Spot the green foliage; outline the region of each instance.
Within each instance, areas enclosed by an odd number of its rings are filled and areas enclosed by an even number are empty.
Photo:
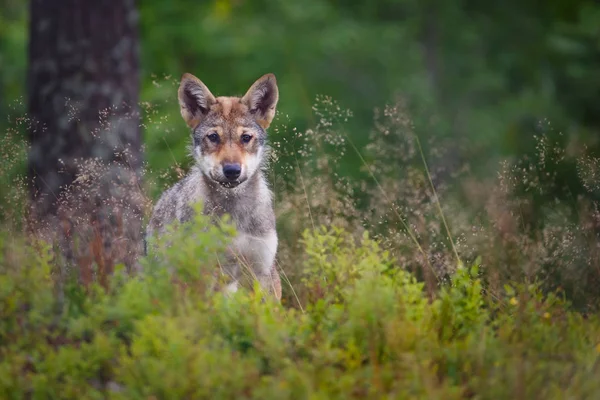
[[[150,0],[138,4],[141,52],[141,102],[146,160],[159,186],[151,188],[153,199],[164,185],[172,182],[179,176],[168,169],[175,163],[185,168],[190,160],[185,158],[189,133],[179,114],[176,92],[179,77],[189,71],[201,78],[215,94],[242,94],[254,80],[268,71],[277,74],[280,90],[279,116],[270,132],[272,140],[293,145],[292,126],[302,131],[319,120],[311,108],[316,95],[332,96],[354,112],[355,117],[347,132],[359,146],[365,143],[366,133],[372,125],[372,110],[393,101],[398,93],[408,100],[420,135],[462,138],[471,146],[453,149],[456,158],[470,159],[475,173],[494,173],[490,160],[531,151],[535,145],[531,133],[538,120],[550,117],[564,137],[589,138],[593,145],[600,123],[594,107],[600,91],[597,30],[600,9],[594,1],[515,2],[498,4],[460,1],[434,6],[418,0],[337,2],[305,0],[301,4],[283,0],[249,2],[229,0],[159,2]],[[0,4],[0,115],[10,116],[0,121],[2,130],[25,111],[27,64],[28,11],[26,1],[2,0]],[[341,174],[356,178],[358,161],[353,154],[347,154]],[[294,161],[288,156],[283,157],[286,164]],[[297,149],[287,149],[294,155]]]
[[[482,327],[486,323],[487,315],[484,305],[481,282],[476,277],[478,270],[477,266],[473,266],[470,271],[464,268],[458,269],[452,280],[452,284],[451,288],[444,287],[441,291],[437,300],[439,313],[437,330],[441,340],[449,340],[462,337],[475,330]]]
[[[26,146],[22,135],[30,121],[23,117],[26,68],[27,3],[0,0],[0,109],[2,130],[0,172],[0,220],[11,222],[0,233],[0,392],[5,398],[112,399],[249,398],[594,398],[599,397],[600,321],[572,309],[598,309],[598,181],[600,162],[592,150],[581,159],[577,146],[600,127],[597,111],[599,6],[591,1],[505,4],[457,2],[431,7],[429,2],[376,0],[341,4],[321,0],[283,1],[141,2],[142,98],[147,167],[145,174],[152,198],[184,172],[189,132],[180,118],[175,92],[180,74],[189,71],[201,78],[215,94],[239,94],[266,71],[276,73],[281,95],[278,116],[269,134],[275,149],[273,177],[281,245],[278,256],[286,273],[283,307],[246,290],[229,297],[215,292],[217,256],[234,232],[226,219],[215,226],[198,213],[194,228],[176,225],[141,264],[142,274],[130,276],[118,268],[106,288],[96,283],[85,287],[66,271],[55,269],[54,250],[42,243],[25,243],[16,232],[25,214],[27,180],[17,174],[25,164]],[[472,267],[454,270],[455,260],[436,206],[439,197],[461,258]],[[495,155],[525,152],[528,156],[503,164],[498,181],[469,181],[496,168]],[[415,135],[421,137],[437,193],[433,195],[415,146]],[[453,180],[461,160],[468,159],[468,179]],[[452,196],[450,188],[466,187],[463,201]],[[446,137],[451,141],[427,142],[427,136]],[[569,205],[559,201],[560,196],[578,200]],[[353,114],[352,124],[337,125]]]
[[[119,269],[106,289],[95,284],[79,292],[55,285],[50,262],[51,251],[47,247],[24,244],[2,233],[0,244],[0,390],[7,398],[108,399],[255,398],[268,399],[396,397],[457,399],[466,397],[489,398],[589,398],[599,395],[600,323],[596,317],[586,319],[569,310],[569,305],[554,294],[542,295],[537,286],[507,285],[503,298],[488,297],[477,267],[459,269],[432,301],[410,273],[397,267],[386,252],[366,234],[358,240],[340,228],[321,228],[303,233],[303,289],[311,300],[301,309],[279,305],[257,293],[244,290],[229,296],[210,291],[204,271],[232,232],[226,223],[211,230],[205,217],[198,216],[197,228],[175,229],[172,238],[178,245],[167,248],[159,244],[153,254],[143,261],[143,272],[132,278]]]

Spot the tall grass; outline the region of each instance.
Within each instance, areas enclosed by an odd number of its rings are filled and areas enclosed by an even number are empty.
[[[0,272],[0,391],[8,398],[380,398],[593,398],[600,395],[600,322],[594,313],[600,303],[597,287],[600,282],[598,184],[600,161],[584,149],[565,147],[538,133],[535,153],[499,164],[497,177],[476,178],[468,164],[448,166],[448,150],[457,148],[437,138],[424,142],[402,100],[377,111],[367,146],[360,146],[344,132],[353,115],[330,98],[320,95],[315,102],[316,125],[304,132],[286,126],[281,115],[271,132],[272,160],[269,176],[275,193],[280,247],[277,260],[285,294],[281,306],[251,289],[227,297],[219,293],[218,255],[234,232],[227,219],[217,226],[199,214],[192,226],[176,227],[152,257],[139,257],[137,271],[102,266],[102,248],[82,218],[80,247],[97,257],[64,259],[54,246],[26,229],[27,189],[22,167],[28,150],[22,136],[28,120],[19,118],[2,139],[0,177],[6,190],[1,191]],[[188,161],[174,159],[172,171],[145,169],[143,192],[157,193],[183,174]],[[97,191],[108,166],[83,161],[77,190]],[[560,172],[571,169],[584,194],[569,199]],[[139,193],[147,215],[151,202]],[[48,226],[61,236],[62,225]],[[164,119],[154,115],[146,124]]]
[[[435,292],[446,277],[462,264],[469,265],[480,257],[487,290],[496,295],[506,283],[516,282],[539,283],[546,291],[561,290],[580,310],[596,310],[600,299],[593,288],[600,282],[600,265],[598,261],[598,185],[595,181],[600,161],[583,147],[569,147],[552,141],[544,132],[532,133],[537,144],[534,152],[517,159],[501,161],[496,177],[479,178],[467,163],[447,166],[448,151],[467,144],[447,143],[438,138],[429,139],[429,153],[425,154],[403,99],[378,112],[366,146],[360,150],[345,133],[344,127],[349,114],[329,98],[319,98],[316,108],[320,121],[316,127],[298,136],[290,151],[302,154],[295,181],[288,176],[278,178],[295,182],[279,192],[278,213],[288,244],[279,254],[290,259],[283,264],[293,265],[295,242],[304,227],[319,225],[341,226],[359,237],[365,229],[393,254],[398,263],[424,280],[429,293]],[[352,180],[339,174],[340,157],[354,152],[364,174],[362,178]],[[583,189],[576,197],[571,194],[572,186]],[[565,183],[564,171],[576,172]]]

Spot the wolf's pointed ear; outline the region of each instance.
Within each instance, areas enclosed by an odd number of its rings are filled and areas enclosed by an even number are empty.
[[[267,129],[271,123],[275,115],[276,107],[278,100],[278,90],[275,75],[270,73],[263,76],[254,83],[242,98],[242,102],[247,105],[251,112],[255,117],[257,122],[265,129]]]
[[[185,73],[182,77],[178,92],[178,97],[181,114],[186,123],[190,128],[194,128],[199,124],[201,120],[208,112],[211,106],[216,102],[215,98],[206,86],[197,78],[191,74]]]

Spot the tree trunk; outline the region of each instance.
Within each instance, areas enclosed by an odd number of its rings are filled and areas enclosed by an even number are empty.
[[[117,262],[132,266],[140,249],[143,198],[139,182],[142,158],[138,104],[139,86],[139,66],[136,5],[134,0],[102,0],[88,1],[66,0],[31,0],[28,88],[28,109],[31,120],[30,137],[29,173],[32,184],[32,218],[40,232],[59,240],[68,261],[78,263],[81,279],[90,280],[95,262],[99,278],[103,280]]]

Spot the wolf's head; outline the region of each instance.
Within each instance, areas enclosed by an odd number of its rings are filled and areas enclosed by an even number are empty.
[[[193,75],[187,73],[182,76],[178,96],[182,117],[192,130],[193,146],[193,154],[196,162],[205,176],[225,187],[232,188],[237,186],[248,179],[258,170],[265,155],[266,130],[274,118],[278,96],[278,90],[274,74],[265,74],[251,86],[243,97],[215,97],[203,83]]]

